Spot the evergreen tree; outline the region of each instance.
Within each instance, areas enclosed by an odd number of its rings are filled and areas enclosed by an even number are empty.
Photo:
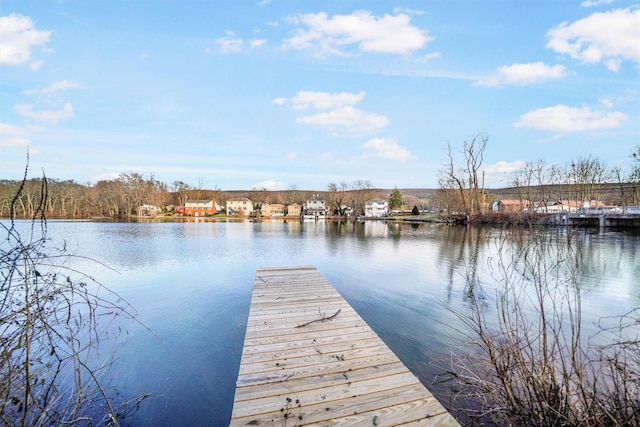
[[[397,186],[391,193],[389,197],[388,203],[390,211],[391,210],[401,208],[404,202],[403,201],[403,197],[399,190],[398,191]]]

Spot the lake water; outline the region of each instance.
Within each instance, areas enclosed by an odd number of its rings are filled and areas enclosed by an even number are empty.
[[[449,309],[469,310],[467,278],[472,271],[486,285],[484,290],[490,297],[492,278],[486,265],[495,254],[500,231],[495,229],[383,223],[211,222],[133,223],[49,221],[49,236],[54,240],[65,239],[72,251],[105,264],[77,259],[78,267],[126,299],[135,309],[139,320],[151,329],[157,337],[133,323],[124,325],[130,334],[127,343],[119,350],[114,381],[125,396],[151,392],[130,424],[144,426],[226,426],[230,418],[255,272],[260,267],[314,265],[360,314],[400,358],[437,396],[446,391],[444,386],[432,384],[440,370],[439,366],[462,341],[456,330],[457,320]],[[584,291],[582,303],[586,324],[593,324],[600,316],[621,314],[640,304],[640,236],[632,232],[577,230],[572,239],[583,252],[580,281]]]

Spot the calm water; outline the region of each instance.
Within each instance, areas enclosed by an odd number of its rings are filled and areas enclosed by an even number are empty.
[[[125,298],[135,308],[139,319],[155,333],[157,337],[132,323],[126,325],[130,338],[118,353],[116,384],[127,396],[151,391],[154,395],[146,401],[130,424],[145,426],[226,426],[230,418],[255,272],[258,267],[309,265],[316,266],[415,374],[438,395],[444,388],[431,384],[440,370],[438,363],[448,359],[451,349],[461,344],[455,329],[456,319],[448,309],[468,310],[467,274],[474,271],[486,285],[484,289],[490,296],[491,278],[487,270],[487,260],[494,256],[499,231],[489,228],[450,227],[369,222],[357,224],[318,223],[126,223],[50,221],[49,236],[55,240],[64,239],[74,252],[100,261],[111,269],[88,261],[77,260],[78,267]],[[620,314],[640,304],[640,236],[627,232],[601,232],[597,230],[579,230],[574,241],[584,252],[581,283],[585,291],[583,306],[587,324],[591,324],[600,316]]]

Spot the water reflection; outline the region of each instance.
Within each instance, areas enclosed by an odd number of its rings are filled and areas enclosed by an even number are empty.
[[[129,341],[119,354],[117,382],[129,394],[151,391],[155,395],[145,403],[131,425],[155,425],[226,426],[230,417],[255,269],[270,266],[313,265],[336,287],[399,357],[435,392],[444,391],[431,383],[438,372],[437,361],[448,360],[450,348],[459,344],[455,318],[448,309],[468,310],[468,303],[480,294],[490,298],[496,285],[489,266],[502,244],[514,249],[527,242],[527,233],[511,233],[486,227],[456,227],[378,222],[353,223],[265,221],[261,223],[239,222],[130,223],[50,222],[49,228],[52,239],[64,239],[77,253],[102,261],[109,269],[78,259],[78,267],[87,269],[97,279],[117,291],[135,307],[141,320],[160,337],[161,341],[134,325],[129,325]],[[640,303],[640,236],[624,232],[602,233],[596,230],[564,235],[580,253],[580,278],[584,291],[585,322],[592,322],[601,316],[621,313]]]

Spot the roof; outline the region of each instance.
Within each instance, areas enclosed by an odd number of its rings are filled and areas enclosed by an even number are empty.
[[[367,201],[366,204],[377,203],[387,203],[388,205],[388,201],[380,198],[374,198]]]
[[[507,199],[504,199],[496,201],[504,205],[527,205],[531,203],[527,200]]]

